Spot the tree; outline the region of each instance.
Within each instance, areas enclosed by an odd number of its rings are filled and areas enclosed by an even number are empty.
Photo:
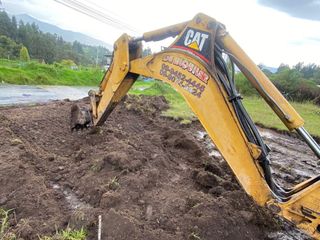
[[[19,57],[19,53],[22,46],[6,36],[0,35],[0,58],[2,58],[15,59]]]
[[[98,65],[103,66],[105,61],[105,55],[111,53],[104,46],[90,46],[82,44],[77,41],[71,43],[64,41],[62,37],[57,35],[58,34],[43,33],[35,23],[24,23],[22,20],[17,23],[17,19],[13,16],[11,19],[6,12],[0,12],[0,58],[17,59],[20,57],[20,51],[22,46],[26,47],[29,57],[25,54],[25,58],[21,57],[25,60],[32,58],[33,59],[43,60],[47,63],[59,62],[63,59],[70,59],[77,64],[82,65],[96,65],[98,59]]]
[[[12,34],[11,27],[12,27],[11,24],[11,20],[6,12],[0,12],[0,35],[7,35],[5,36],[11,37],[11,32]]]
[[[290,70],[290,69],[289,65],[282,63],[281,63],[277,70],[278,73],[283,71]]]
[[[22,47],[20,51],[20,60],[25,62],[30,61],[30,58],[28,50],[26,47]]]
[[[16,41],[17,39],[17,32],[18,28],[17,21],[14,15],[11,19],[11,29],[12,33],[11,38]]]
[[[77,41],[74,41],[72,47],[72,49],[76,52],[80,54],[83,54],[83,48],[81,43]]]

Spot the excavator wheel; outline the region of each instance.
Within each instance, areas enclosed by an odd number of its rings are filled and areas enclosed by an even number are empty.
[[[80,130],[82,129],[91,127],[93,122],[92,121],[91,113],[89,109],[88,108],[84,106],[80,106],[77,104],[73,104],[71,108],[71,114],[70,123],[71,131],[76,130]]]

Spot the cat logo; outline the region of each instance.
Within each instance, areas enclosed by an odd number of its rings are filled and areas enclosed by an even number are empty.
[[[187,51],[197,56],[206,62],[209,63],[211,62],[211,47],[212,49],[211,42],[211,33],[197,29],[191,28],[192,27],[187,27],[180,37],[177,40],[171,47],[172,48],[180,49],[186,51]]]
[[[201,32],[195,31],[193,29],[189,29],[186,34],[184,41],[184,45],[188,47],[198,51],[202,51],[204,45],[206,41],[209,37],[209,35]]]

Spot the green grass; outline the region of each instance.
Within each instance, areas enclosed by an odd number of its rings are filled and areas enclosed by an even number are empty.
[[[166,111],[162,113],[165,116],[171,117],[179,120],[183,123],[188,123],[196,118],[180,94],[178,93],[168,85],[158,81],[142,82],[144,81],[137,81],[132,88],[129,93],[137,95],[143,94],[146,95],[163,95],[168,100],[170,108]],[[285,126],[268,105],[264,101],[263,99],[256,97],[245,97],[243,101],[245,107],[255,122],[263,125],[264,126],[281,130],[287,130]],[[310,103],[302,103],[290,102],[305,120],[305,127],[313,136],[320,136],[320,107]]]
[[[44,236],[40,237],[39,235],[39,240],[86,240],[87,232],[82,228],[78,230],[67,228],[67,229],[59,231],[58,231],[52,236]],[[2,208],[0,208],[0,240],[16,240],[17,236],[9,230],[9,218],[10,212],[13,210],[6,210]]]
[[[4,82],[5,83],[25,85],[66,85],[89,86],[97,86],[102,78],[103,74],[103,71],[99,69],[86,67],[80,67],[76,70],[73,70],[68,67],[57,64],[42,64],[35,61],[31,61],[26,63],[18,61],[14,61],[2,59],[0,59],[0,83]]]
[[[8,227],[9,211],[5,211],[5,210],[0,208],[0,237],[2,238],[6,231]]]
[[[79,230],[73,230],[69,228],[65,229],[67,230],[58,231],[54,236],[49,236],[39,237],[39,240],[85,240],[87,235],[86,231],[82,228]]]
[[[12,210],[5,210],[2,208],[0,208],[0,239],[3,240],[14,240],[16,239],[16,235],[10,232],[9,229],[9,215],[11,211]]]
[[[282,122],[262,98],[254,97],[246,97],[243,101],[244,105],[252,118],[255,122],[263,125],[267,127],[274,128],[281,130],[288,130]],[[313,104],[309,102],[304,103],[290,102],[291,104],[297,111],[302,117],[305,121],[305,127],[311,134],[316,136],[320,136],[320,107]]]

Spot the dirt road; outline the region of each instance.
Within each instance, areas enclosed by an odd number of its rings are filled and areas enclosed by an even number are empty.
[[[72,103],[64,100],[43,105],[5,108],[0,108],[0,207],[15,210],[10,219],[10,229],[24,239],[37,239],[38,235],[48,235],[54,233],[56,228],[63,229],[69,226],[76,228],[85,227],[89,232],[88,239],[96,239],[98,215],[102,215],[102,239],[172,239],[176,240],[189,239],[197,240],[228,239],[308,239],[288,225],[277,220],[267,211],[256,206],[239,186],[224,160],[219,155],[198,123],[185,126],[174,121],[160,116],[160,112],[168,107],[166,101],[160,97],[138,99],[130,97],[114,111],[104,126],[98,129],[75,132],[71,133],[69,129],[69,114]],[[283,177],[282,184],[292,184],[316,173],[316,160],[310,157],[310,150],[297,139],[263,129],[263,135],[274,150],[273,163],[276,177]]]

